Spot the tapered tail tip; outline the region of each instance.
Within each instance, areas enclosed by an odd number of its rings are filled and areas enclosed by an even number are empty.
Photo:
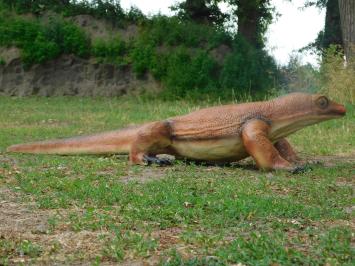
[[[13,147],[11,146],[6,148],[6,152],[13,152]]]
[[[18,151],[17,147],[18,149],[17,145],[14,145],[7,147],[6,152],[17,152]]]

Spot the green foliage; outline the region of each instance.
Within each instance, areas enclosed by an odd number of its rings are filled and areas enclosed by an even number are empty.
[[[217,63],[204,51],[199,49],[193,52],[193,56],[185,47],[181,47],[174,50],[174,52],[168,57],[167,62],[166,75],[163,79],[168,89],[165,91],[165,95],[169,97],[183,97],[189,95],[205,93],[209,91],[217,88],[218,68]]]
[[[275,85],[274,78],[277,72],[276,64],[271,56],[270,56],[263,50],[256,49],[249,45],[247,42],[240,38],[236,38],[234,42],[233,52],[227,57],[221,73],[220,83],[223,88],[235,89],[237,91],[246,91],[250,92],[263,91],[273,88]]]
[[[350,229],[342,227],[335,227],[319,237],[320,243],[320,253],[323,258],[329,258],[323,262],[324,264],[328,263],[328,264],[345,263],[355,258],[355,250],[352,245],[352,237],[353,233]]]
[[[6,63],[6,62],[1,56],[0,58],[0,66],[7,64]]]
[[[28,240],[19,241],[17,240],[9,240],[1,238],[0,241],[0,263],[3,264],[3,262],[6,266],[7,264],[5,259],[10,259],[8,258],[19,256],[24,257],[22,256],[27,256],[31,258],[35,258],[40,256],[42,252],[42,247]]]
[[[16,46],[22,49],[22,56],[25,64],[29,65],[37,63],[42,63],[48,60],[53,59],[62,53],[71,53],[81,57],[87,56],[89,52],[90,43],[84,32],[74,25],[68,22],[56,20],[44,25],[37,21],[33,20],[28,20],[20,18],[15,18],[11,19],[4,19],[0,20],[0,46]]]
[[[270,265],[274,263],[280,263],[284,265],[300,264],[307,265],[310,263],[309,258],[305,257],[302,253],[290,248],[289,249],[285,248],[287,242],[284,234],[276,230],[270,235],[266,233],[254,232],[246,237],[242,237],[238,236],[229,246],[221,249],[218,253],[218,255],[227,259],[229,263],[239,263],[253,265]]]
[[[31,43],[29,42],[24,43],[22,49],[23,47],[22,56],[23,60],[26,65],[29,65],[37,63],[42,63],[50,59],[53,59],[57,57],[60,53],[60,51],[58,45],[52,41],[47,40],[42,34],[38,34],[35,38]]]
[[[223,24],[228,17],[228,14],[222,13],[218,6],[219,1],[211,0],[187,0],[182,2],[181,2],[172,7],[172,10],[178,12],[177,16],[183,20],[191,20],[198,23],[211,24],[209,25],[215,24],[223,27]]]
[[[103,254],[105,258],[109,258],[114,261],[123,261],[126,250],[133,250],[136,255],[144,257],[148,257],[151,252],[157,247],[157,241],[151,238],[145,237],[142,234],[129,231],[127,232],[122,232],[116,231],[114,237],[108,241],[107,245],[103,249]]]
[[[254,232],[247,237],[241,237],[239,236],[227,247],[220,249],[219,256],[227,258],[228,262],[256,265],[269,265],[275,263],[279,263],[285,265],[310,265],[325,264],[336,265],[344,263],[349,263],[355,255],[354,251],[351,247],[351,234],[349,230],[344,228],[333,228],[323,235],[317,236],[318,247],[317,247],[320,257],[317,261],[314,257],[306,256],[301,252],[291,247],[287,248],[289,242],[294,240],[286,237],[282,232],[276,230],[271,234],[260,232]]]
[[[131,6],[131,7],[127,14],[126,15],[129,22],[132,23],[139,24],[147,20],[147,19],[143,13],[142,12],[142,11],[137,8],[133,6]]]
[[[0,21],[0,46],[9,46],[13,45],[18,47],[22,49],[22,56],[25,64],[41,63],[46,60],[54,58],[59,55],[59,48],[57,44],[52,41],[47,39],[44,32],[43,28],[38,22],[32,21],[28,21],[20,18],[11,19],[5,20]]]
[[[182,21],[176,17],[170,17],[158,15],[145,23],[141,38],[150,43],[154,43],[156,45],[167,45],[172,46],[179,45],[183,45],[187,47],[200,47],[213,48],[223,43],[228,44],[232,38],[228,34],[221,29],[217,29],[211,26],[197,24],[190,21]]]
[[[49,0],[38,0],[34,1],[26,0],[1,0],[2,3],[8,7],[20,13],[32,13],[37,14],[44,10],[46,6],[48,4],[52,6],[57,4],[61,1]]]
[[[111,63],[117,65],[122,65],[126,63],[125,60],[124,56],[128,49],[127,45],[118,35],[110,40],[107,41],[99,39],[94,42],[91,49],[91,55],[97,58],[101,61],[107,63]]]
[[[80,28],[73,24],[69,22],[57,19],[53,19],[45,25],[44,30],[44,35],[46,39],[52,41],[57,44],[61,53],[70,54],[74,54],[80,57],[87,57],[90,53],[90,42],[88,38],[84,32]]]
[[[130,58],[135,72],[141,78],[147,71],[151,72],[155,78],[162,81],[166,88],[162,95],[167,98],[190,96],[202,93],[215,94],[221,96],[234,90],[239,92],[252,91],[264,91],[275,86],[276,65],[272,58],[264,51],[253,48],[240,38],[231,36],[222,30],[206,25],[201,25],[187,21],[181,21],[175,17],[156,16],[142,28],[142,33],[134,43]],[[211,56],[209,51],[222,45],[231,46],[232,53],[228,55],[223,65],[219,65]]]
[[[132,68],[138,77],[143,77],[145,73],[149,70],[151,66],[155,56],[155,49],[153,45],[151,44],[145,43],[142,41],[137,41],[134,45],[133,49],[131,51],[130,56],[132,64]]]
[[[118,36],[108,40],[96,39],[93,43],[79,27],[65,20],[59,15],[43,23],[38,19],[25,19],[20,16],[3,15],[0,19],[0,46],[15,46],[21,49],[22,57],[27,66],[53,59],[62,54],[73,54],[80,57],[94,57],[100,62],[114,64],[119,66],[129,64],[138,78],[144,78],[148,72],[157,80],[161,81],[164,88],[163,96],[169,98],[212,94],[219,97],[229,97],[233,91],[239,94],[247,92],[265,91],[275,86],[276,66],[272,59],[265,51],[251,47],[240,37],[227,32],[220,27],[205,23],[199,24],[189,20],[183,20],[176,16],[170,17],[158,15],[146,20],[139,10],[133,9],[124,14],[117,1],[105,1],[81,2],[69,1],[68,5],[63,6],[61,1],[54,1],[44,0],[37,3],[25,0],[9,1],[0,0],[2,4],[19,12],[31,11],[39,9],[50,10],[66,15],[87,14],[111,20],[117,17],[117,25],[124,21],[134,22],[140,28],[136,37],[126,42]],[[221,55],[217,54],[220,47],[227,47],[226,54]],[[215,60],[222,56],[225,60]],[[11,14],[12,11],[1,9]]]
[[[23,240],[19,245],[17,249],[17,251],[21,254],[27,255],[31,257],[37,257],[41,254],[42,250],[43,249],[39,246],[35,244],[30,241],[26,240]]]
[[[315,6],[318,8],[322,8],[326,7],[327,1],[328,0],[307,0],[304,5],[306,6],[304,7]]]
[[[82,1],[70,0],[35,0],[37,1],[29,0],[0,0],[0,2],[18,13],[32,13],[38,15],[40,15],[46,11],[53,11],[61,14],[65,16],[72,16],[86,14],[99,19],[104,19],[117,26],[122,26],[130,19],[138,21],[139,20],[144,20],[145,18],[143,14],[135,9],[131,9],[127,16],[117,0],[86,0]]]

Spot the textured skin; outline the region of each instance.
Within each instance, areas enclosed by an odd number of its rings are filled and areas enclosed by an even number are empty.
[[[274,145],[277,150],[282,158],[283,158],[289,162],[294,163],[299,163],[301,160],[293,149],[289,142],[285,139],[279,139],[281,140],[277,141]]]
[[[298,159],[292,148],[285,138],[296,131],[310,125],[329,119],[342,117],[346,112],[344,106],[329,100],[324,96],[301,93],[294,93],[268,101],[228,105],[202,109],[183,116],[175,117],[162,121],[152,122],[139,126],[91,136],[15,145],[8,148],[11,152],[34,153],[61,154],[94,153],[128,153],[132,164],[145,164],[151,162],[160,162],[155,156],[162,153],[174,155],[178,158],[184,158],[201,161],[224,162],[230,162],[239,160],[249,156],[253,157],[259,168],[268,169],[283,169],[292,170]]]

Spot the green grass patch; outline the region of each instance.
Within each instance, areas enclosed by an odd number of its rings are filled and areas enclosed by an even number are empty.
[[[0,238],[0,261],[1,265],[8,265],[11,258],[20,256],[21,257],[26,257],[32,259],[39,258],[42,252],[42,247],[31,242],[32,241],[26,240],[21,240],[23,241]]]

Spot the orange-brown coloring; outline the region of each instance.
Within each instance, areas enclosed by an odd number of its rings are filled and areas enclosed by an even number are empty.
[[[259,168],[270,170],[275,169],[281,169],[292,170],[298,158],[291,146],[285,138],[289,135],[307,126],[326,120],[343,117],[346,112],[345,107],[330,100],[324,96],[316,94],[294,93],[267,101],[227,105],[202,109],[183,116],[174,117],[161,121],[147,123],[140,126],[89,136],[49,141],[15,145],[7,149],[11,152],[57,154],[82,154],[125,153],[129,154],[131,163],[136,164],[145,164],[147,159],[154,158],[158,154],[169,154],[174,155],[178,158],[184,158],[201,161],[224,162],[231,162],[252,156]]]

